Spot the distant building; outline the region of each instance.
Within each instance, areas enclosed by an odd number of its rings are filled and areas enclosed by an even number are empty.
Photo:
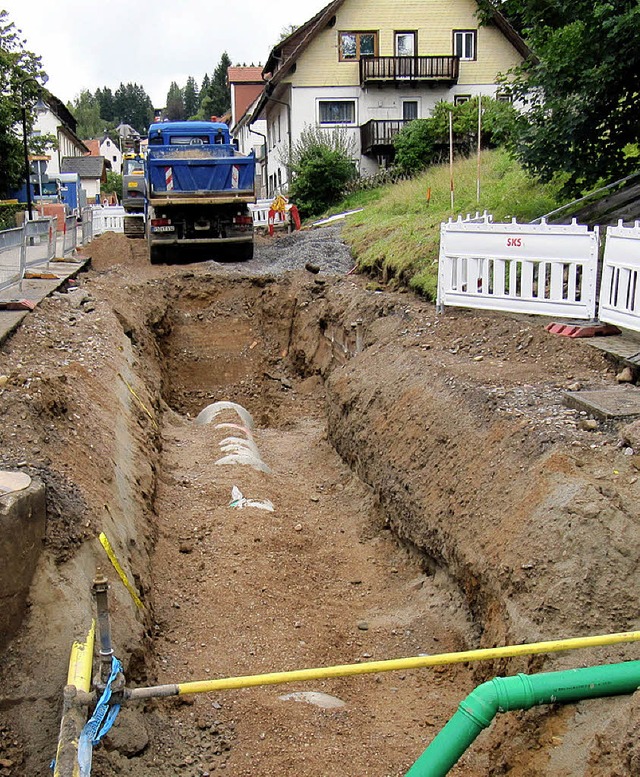
[[[80,179],[81,185],[85,192],[89,203],[100,202],[100,184],[106,182],[106,160],[101,156],[95,156],[88,155],[81,157],[66,157],[61,160],[61,172],[66,173],[77,173]]]
[[[32,136],[51,135],[56,138],[57,149],[47,149],[46,154],[50,157],[45,171],[48,176],[55,176],[61,172],[61,160],[66,157],[81,157],[88,153],[89,149],[76,134],[77,121],[61,100],[45,90],[41,99],[46,106],[46,110],[36,113]]]
[[[238,140],[239,151],[244,154],[248,154],[253,150],[256,157],[256,193],[258,197],[266,197],[264,166],[266,154],[266,120],[260,119],[251,123],[252,114],[258,99],[263,92],[265,83],[262,77],[262,67],[251,67],[229,67],[227,73],[227,79],[231,94],[231,115],[230,126],[232,136]]]
[[[97,139],[85,140],[84,143],[88,148],[91,156],[102,156],[105,160],[106,167],[116,173],[122,174],[122,153],[117,143],[108,136],[106,133],[102,139]]]

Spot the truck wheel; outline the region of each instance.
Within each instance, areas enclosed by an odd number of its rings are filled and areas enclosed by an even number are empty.
[[[253,259],[254,253],[254,244],[252,243],[241,246],[238,251],[238,257],[240,261],[249,261]]]
[[[151,255],[149,256],[151,264],[156,264],[162,261],[163,255],[162,249],[156,246],[151,246],[149,250]]]

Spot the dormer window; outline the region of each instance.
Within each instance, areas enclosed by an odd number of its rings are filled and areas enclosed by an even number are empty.
[[[339,32],[339,57],[340,61],[358,61],[361,57],[372,56],[377,56],[378,44],[378,36],[377,32]]]

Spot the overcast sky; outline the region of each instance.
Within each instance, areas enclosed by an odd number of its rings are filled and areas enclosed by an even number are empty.
[[[329,0],[228,0],[106,0],[102,3],[83,0],[0,0],[0,10],[6,10],[27,41],[26,48],[42,57],[43,65],[49,76],[48,89],[65,102],[73,99],[82,90],[108,86],[114,91],[121,82],[135,82],[143,86],[156,107],[163,107],[171,80],[183,87],[189,74],[200,84],[205,72],[211,75],[223,51],[227,51],[233,64],[264,64],[271,48],[277,42],[283,27],[301,24],[316,14]]]

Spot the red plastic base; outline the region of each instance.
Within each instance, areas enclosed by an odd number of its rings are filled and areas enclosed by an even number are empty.
[[[563,336],[575,338],[616,335],[620,334],[620,330],[614,325],[604,323],[566,324],[556,322],[548,324],[544,329],[551,333]]]
[[[14,299],[10,300],[0,300],[0,310],[34,310],[36,306],[36,303],[30,300],[24,299]]]

